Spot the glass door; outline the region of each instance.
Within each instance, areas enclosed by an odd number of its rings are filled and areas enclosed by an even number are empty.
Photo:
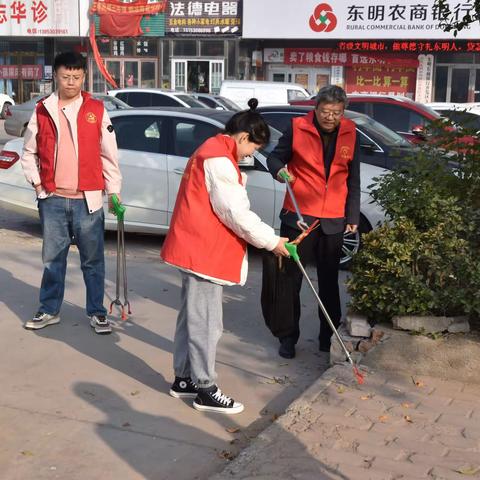
[[[187,60],[178,60],[172,59],[172,89],[178,91],[187,91],[187,81],[186,83],[187,77],[186,73],[187,71]]]
[[[221,85],[224,78],[224,60],[219,61],[213,60],[210,63],[209,87],[209,92],[215,94],[219,94]]]
[[[468,102],[469,92],[470,69],[464,68],[453,68],[451,82],[451,89],[450,102],[461,103]]]
[[[122,70],[123,84],[124,87],[139,87],[139,61],[124,61]]]

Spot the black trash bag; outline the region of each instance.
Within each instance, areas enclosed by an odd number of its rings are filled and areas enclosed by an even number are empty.
[[[261,303],[262,311],[266,325],[274,336],[279,338],[291,335],[295,328],[293,300],[294,285],[291,277],[286,270],[287,262],[293,261],[284,257],[277,257],[273,254],[269,252],[263,255],[263,269],[261,299]]]

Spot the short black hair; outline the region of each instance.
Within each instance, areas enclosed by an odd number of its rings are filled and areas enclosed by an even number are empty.
[[[248,102],[249,110],[240,111],[233,115],[228,121],[225,127],[224,134],[233,135],[242,132],[248,133],[249,141],[259,145],[264,145],[268,143],[270,139],[270,129],[261,115],[255,111],[259,101],[255,98],[251,98]]]
[[[56,72],[62,66],[68,69],[82,69],[86,73],[86,60],[84,56],[77,52],[70,51],[57,54],[54,60],[54,71]]]
[[[322,103],[342,103],[346,107],[348,103],[347,95],[344,89],[338,86],[334,85],[330,85],[321,88],[318,92],[316,98],[316,107]]]

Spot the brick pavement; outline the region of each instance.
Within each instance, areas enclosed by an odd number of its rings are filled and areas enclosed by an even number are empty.
[[[290,406],[286,413],[267,429],[220,474],[214,476],[212,480],[235,479],[277,480],[322,479],[364,480],[433,479],[440,480],[480,478],[480,384],[467,384],[453,380],[447,381],[429,377],[371,371],[367,373],[364,385],[357,386],[349,366],[337,365],[329,370],[296,401]]]

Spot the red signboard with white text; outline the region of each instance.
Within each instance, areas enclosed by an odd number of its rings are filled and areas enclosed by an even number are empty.
[[[418,60],[416,55],[397,55],[367,52],[365,53],[340,51],[326,48],[284,48],[284,63],[294,65],[305,65],[340,66],[354,66],[358,65],[365,66],[376,66],[391,65],[407,67],[418,67]]]

